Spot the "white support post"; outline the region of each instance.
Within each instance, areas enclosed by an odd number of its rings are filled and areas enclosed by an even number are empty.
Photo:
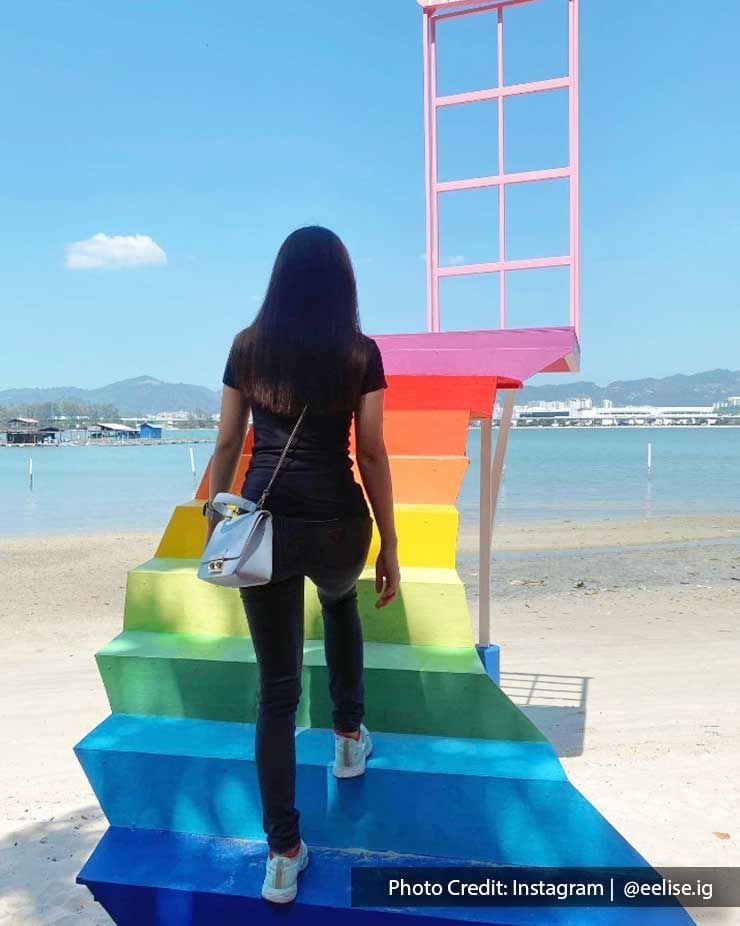
[[[500,421],[491,474],[491,535],[492,535],[495,516],[503,474],[504,463],[510,429],[512,421],[516,397],[518,390],[510,389],[505,390],[501,421]]]
[[[492,451],[492,419],[481,419],[480,464],[479,564],[478,602],[478,622],[477,643],[482,646],[490,645],[492,636],[490,599],[491,595],[491,556],[493,528],[496,510],[503,474],[504,461],[513,414],[517,390],[505,390],[502,414],[494,455]]]
[[[492,448],[492,420],[487,418],[480,421],[480,489],[479,512],[479,570],[478,593],[478,622],[477,643],[484,646],[490,644],[490,593],[491,571],[492,507],[491,491],[492,487],[491,476]]]

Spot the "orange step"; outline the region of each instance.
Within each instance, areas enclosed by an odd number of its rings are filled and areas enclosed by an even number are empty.
[[[391,456],[390,463],[394,501],[401,504],[440,504],[455,505],[468,465],[468,459],[463,456],[433,457]],[[362,484],[356,463],[354,469],[355,479]]]
[[[391,456],[390,461],[394,498],[398,503],[417,504],[455,504],[468,464],[467,457],[462,456]],[[248,466],[251,459],[251,454],[245,454],[240,458],[235,479],[229,491],[236,494],[240,493]],[[204,500],[208,498],[208,482],[211,463],[210,459],[195,498]],[[357,464],[353,461],[354,479],[362,484]]]
[[[453,409],[438,411],[427,409],[391,409],[385,408],[383,426],[386,446],[390,455],[464,455],[466,446],[469,423],[469,414],[467,410]],[[355,453],[354,428],[351,434],[351,454]]]

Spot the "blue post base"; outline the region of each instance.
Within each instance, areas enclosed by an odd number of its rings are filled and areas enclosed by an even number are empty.
[[[487,645],[477,645],[476,649],[487,674],[496,684],[500,686],[500,647],[494,643]]]

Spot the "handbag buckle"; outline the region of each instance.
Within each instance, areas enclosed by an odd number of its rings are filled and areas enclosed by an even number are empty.
[[[221,573],[223,570],[224,558],[220,558],[218,559],[210,560],[208,563],[208,570],[209,574]]]

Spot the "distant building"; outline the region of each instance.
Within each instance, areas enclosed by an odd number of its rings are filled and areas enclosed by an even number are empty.
[[[53,426],[45,426],[47,427],[39,428],[38,432],[39,438],[38,443],[57,443],[60,439],[60,428]]]
[[[515,423],[519,426],[566,424],[570,426],[632,426],[713,425],[718,424],[724,413],[726,422],[734,412],[740,412],[740,408],[727,404],[723,406],[618,406],[607,400],[599,407],[588,406],[566,409],[563,403],[542,403],[515,408]]]
[[[6,430],[6,440],[8,444],[33,445],[48,443],[55,443],[59,441],[60,429],[52,426],[40,427],[37,419],[19,417],[8,420]]]
[[[725,400],[715,404],[714,408],[717,413],[721,415],[733,416],[740,415],[740,396],[730,396]]]
[[[525,420],[529,419],[534,420],[538,419],[543,420],[550,420],[560,418],[570,418],[571,414],[570,410],[560,409],[556,410],[546,409],[535,409],[533,410],[526,409],[519,411],[518,416],[518,420]]]
[[[128,439],[138,438],[140,436],[139,429],[127,425],[116,423],[96,423],[93,428],[90,435],[91,439],[99,439],[105,437],[109,438]]]
[[[21,417],[8,420],[6,431],[8,444],[36,444],[40,442],[39,427],[39,423],[36,419]]]
[[[140,427],[140,437],[147,439],[160,439],[162,436],[162,427],[153,425],[148,422],[143,422]]]

